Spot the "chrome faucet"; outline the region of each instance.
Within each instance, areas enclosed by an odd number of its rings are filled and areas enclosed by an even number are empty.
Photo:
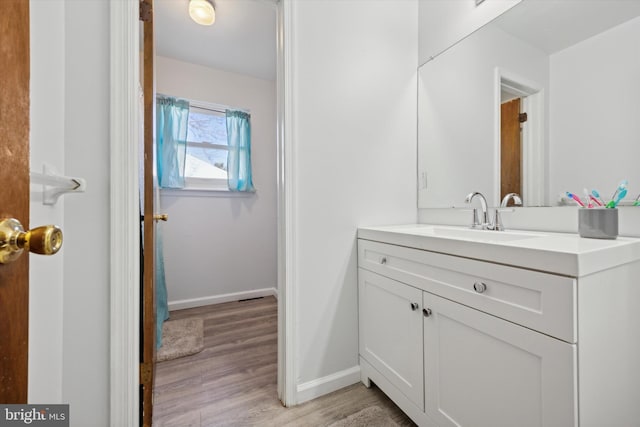
[[[486,199],[482,193],[478,192],[472,192],[466,196],[465,201],[467,204],[471,204],[475,198],[479,198],[481,206],[482,216],[482,221],[480,222],[476,208],[473,209],[473,218],[471,228],[479,228],[483,230],[488,230],[503,231],[504,227],[501,216],[501,212],[506,211],[514,211],[506,208],[510,199],[513,199],[515,205],[522,206],[522,201],[520,197],[517,193],[510,193],[505,196],[502,201],[500,207],[495,208],[494,217],[493,221],[490,221],[488,208]]]
[[[513,212],[513,210],[506,209],[510,199],[513,199],[514,205],[522,206],[522,200],[518,193],[509,193],[505,195],[501,202],[500,208],[496,208],[495,212],[494,227],[495,231],[504,231],[504,227],[501,216],[501,211],[509,211]]]
[[[488,209],[486,199],[482,193],[478,192],[473,192],[466,195],[465,202],[470,205],[475,198],[479,198],[481,206],[482,214],[482,223],[478,219],[477,210],[475,207],[473,210],[473,219],[472,223],[471,228],[480,228],[484,230],[489,229],[493,229],[492,225],[489,221]]]
[[[507,207],[508,201],[513,198],[514,204],[515,205],[522,206],[522,201],[518,193],[507,193],[509,194],[505,195],[501,202],[501,207]]]

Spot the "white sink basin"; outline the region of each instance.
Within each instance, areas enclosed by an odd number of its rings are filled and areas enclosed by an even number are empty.
[[[421,234],[429,234],[438,237],[486,242],[505,242],[544,237],[543,234],[524,233],[519,231],[504,231],[482,230],[472,229],[457,227],[434,226],[422,227],[416,230]]]
[[[581,277],[620,265],[640,260],[640,239],[620,236],[617,240],[581,238],[577,233],[563,233],[509,229],[505,231],[477,230],[462,226],[434,224],[415,224],[415,223],[373,227],[362,227],[358,229],[358,238],[367,240],[451,255],[542,271],[573,277]]]

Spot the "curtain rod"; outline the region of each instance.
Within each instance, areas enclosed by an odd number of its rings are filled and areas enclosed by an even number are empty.
[[[190,104],[192,107],[204,110],[221,113],[224,114],[226,113],[226,110],[210,108],[209,107],[205,107],[198,105]]]
[[[249,110],[244,109],[227,107],[226,109],[223,107],[212,107],[202,106],[207,104],[196,101],[190,101],[190,106],[194,108],[209,111],[215,112],[223,114],[226,114],[226,110],[237,111],[239,111],[247,114],[250,116],[251,114]]]
[[[239,108],[234,108],[222,105],[218,105],[203,101],[194,100],[185,98],[181,98],[189,101],[190,106],[200,109],[219,113],[226,114],[226,110],[241,111],[250,115],[251,115],[250,110],[243,109]],[[156,97],[172,97],[174,96],[157,93]]]

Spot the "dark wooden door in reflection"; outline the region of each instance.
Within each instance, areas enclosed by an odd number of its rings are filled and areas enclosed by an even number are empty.
[[[501,200],[507,193],[517,193],[523,196],[522,191],[522,148],[520,118],[520,108],[521,100],[519,98],[501,104],[501,146],[500,150],[501,166],[501,175],[500,179],[501,187]]]

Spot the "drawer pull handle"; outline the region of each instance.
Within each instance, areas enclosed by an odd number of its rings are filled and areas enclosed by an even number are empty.
[[[384,265],[385,264],[387,263],[387,259],[386,257],[382,257],[380,260],[380,263]]]
[[[478,293],[483,293],[486,291],[487,287],[485,283],[481,282],[475,282],[473,286],[474,290]]]
[[[414,302],[413,301],[410,305],[412,311],[414,311],[418,309],[419,308],[419,304]]]
[[[428,308],[424,308],[426,309],[423,309],[423,313],[424,317],[430,317],[432,314],[432,310]]]

